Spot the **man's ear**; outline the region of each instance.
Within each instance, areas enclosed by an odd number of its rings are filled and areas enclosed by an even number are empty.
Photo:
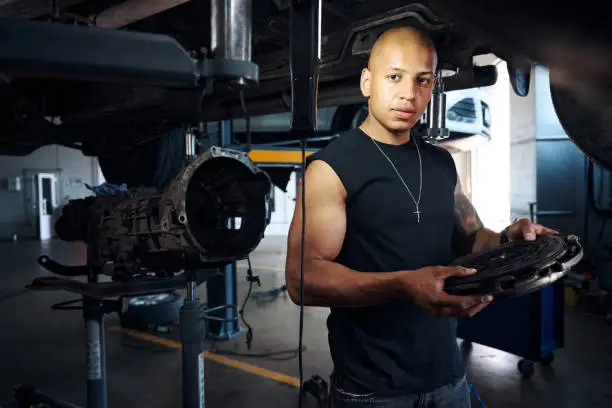
[[[360,82],[360,88],[363,96],[367,98],[370,97],[371,75],[370,70],[369,72],[368,68],[363,68],[361,75]]]

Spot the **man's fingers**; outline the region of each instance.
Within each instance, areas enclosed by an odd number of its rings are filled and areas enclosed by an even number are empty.
[[[535,231],[537,235],[548,235],[559,234],[559,231],[549,228],[539,224],[534,224]]]
[[[480,296],[459,296],[447,294],[442,294],[439,298],[436,303],[441,307],[448,307],[464,309],[468,309],[475,306],[485,303],[491,302],[493,300],[492,296],[488,295]]]
[[[467,310],[466,312],[467,312],[466,316],[468,317],[472,317],[481,311],[491,303],[489,302],[488,302],[476,306]]]
[[[472,317],[482,310],[490,304],[490,302],[486,302],[471,307],[465,308],[460,308],[456,307],[446,306],[439,307],[433,310],[434,314],[441,316],[469,317]]]
[[[468,276],[476,273],[476,270],[471,268],[467,268],[460,266],[449,266],[447,267],[442,267],[436,268],[435,273],[436,277],[442,279],[452,276]]]
[[[525,240],[535,240],[537,236],[557,234],[559,233],[558,231],[545,227],[539,224],[527,224],[522,227],[523,236]]]
[[[521,219],[516,223],[523,239],[530,241],[535,240],[537,236],[559,234],[559,231],[549,228],[542,226],[544,225],[536,224],[532,223],[529,219]]]
[[[534,224],[529,223],[529,224],[524,225],[522,228],[522,234],[524,239],[530,241],[535,240],[536,238],[536,229]]]

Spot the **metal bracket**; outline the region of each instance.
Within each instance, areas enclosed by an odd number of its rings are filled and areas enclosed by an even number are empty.
[[[72,279],[53,277],[43,277],[34,279],[31,284],[25,286],[31,290],[49,290],[53,291],[58,290],[63,290],[99,299],[118,297],[123,296],[127,297],[168,292],[172,290],[178,290],[184,288],[187,283],[187,278],[184,273],[170,278],[144,278],[126,282],[104,282],[86,283]],[[79,268],[90,269],[86,266],[75,266],[71,267],[62,265],[45,257],[48,260],[39,263],[53,273],[55,273],[66,276],[82,276],[79,269],[75,269],[80,272],[77,275],[72,268]],[[197,272],[197,281],[201,282],[222,274],[216,269],[205,269]]]
[[[243,78],[256,84],[259,80],[259,67],[250,61],[222,59],[206,59],[198,61],[174,39],[166,35],[95,28],[37,21],[28,21],[4,18],[0,20],[0,70],[10,77],[20,78],[29,77],[92,81],[191,89],[210,87],[210,78]]]

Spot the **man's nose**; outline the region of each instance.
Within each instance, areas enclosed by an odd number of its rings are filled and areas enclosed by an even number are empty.
[[[400,98],[406,100],[411,100],[415,98],[416,94],[416,88],[415,84],[411,82],[407,82],[406,84],[401,84],[403,85],[401,88],[400,94]]]

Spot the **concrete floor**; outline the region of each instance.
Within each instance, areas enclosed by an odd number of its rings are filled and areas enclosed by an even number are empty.
[[[60,262],[68,264],[82,263],[85,255],[83,246],[54,240],[46,244],[30,241],[0,244],[0,259],[3,264],[0,297],[0,404],[11,399],[13,386],[18,383],[30,383],[50,394],[84,406],[86,370],[85,361],[84,328],[79,311],[51,311],[52,303],[77,298],[73,294],[65,292],[23,292],[22,287],[36,277],[50,275],[36,264],[36,257],[43,253]],[[612,390],[608,389],[612,375],[612,327],[595,317],[568,310],[566,314],[566,347],[556,351],[553,367],[536,366],[536,374],[529,380],[522,379],[516,368],[518,357],[476,344],[467,359],[469,381],[474,385],[486,406],[491,408],[528,407],[612,407]],[[109,406],[126,408],[147,407],[178,407],[181,399],[181,354],[177,349],[134,338],[118,330],[117,315],[109,315],[106,320],[107,334],[107,362]],[[267,406],[297,407],[297,393],[294,387],[266,377],[281,374],[292,377],[298,377],[297,358],[284,361],[230,356],[230,363],[211,359],[206,360],[206,407],[243,408]],[[298,308],[284,295],[273,301],[264,303],[252,301],[247,305],[245,317],[254,330],[253,353],[258,353],[297,348],[298,334]],[[325,322],[327,311],[323,309],[306,308],[304,370],[306,378],[316,373],[327,379],[331,368],[327,344]],[[252,256],[253,270],[261,277],[262,289],[283,285],[284,237],[270,237],[265,240]],[[232,341],[211,345],[228,350],[247,352],[242,335]],[[243,298],[248,286],[244,279],[247,263],[239,263],[239,298]],[[177,339],[176,333],[155,336]],[[206,289],[202,285],[198,292],[203,300]],[[316,406],[313,399],[306,406]]]

